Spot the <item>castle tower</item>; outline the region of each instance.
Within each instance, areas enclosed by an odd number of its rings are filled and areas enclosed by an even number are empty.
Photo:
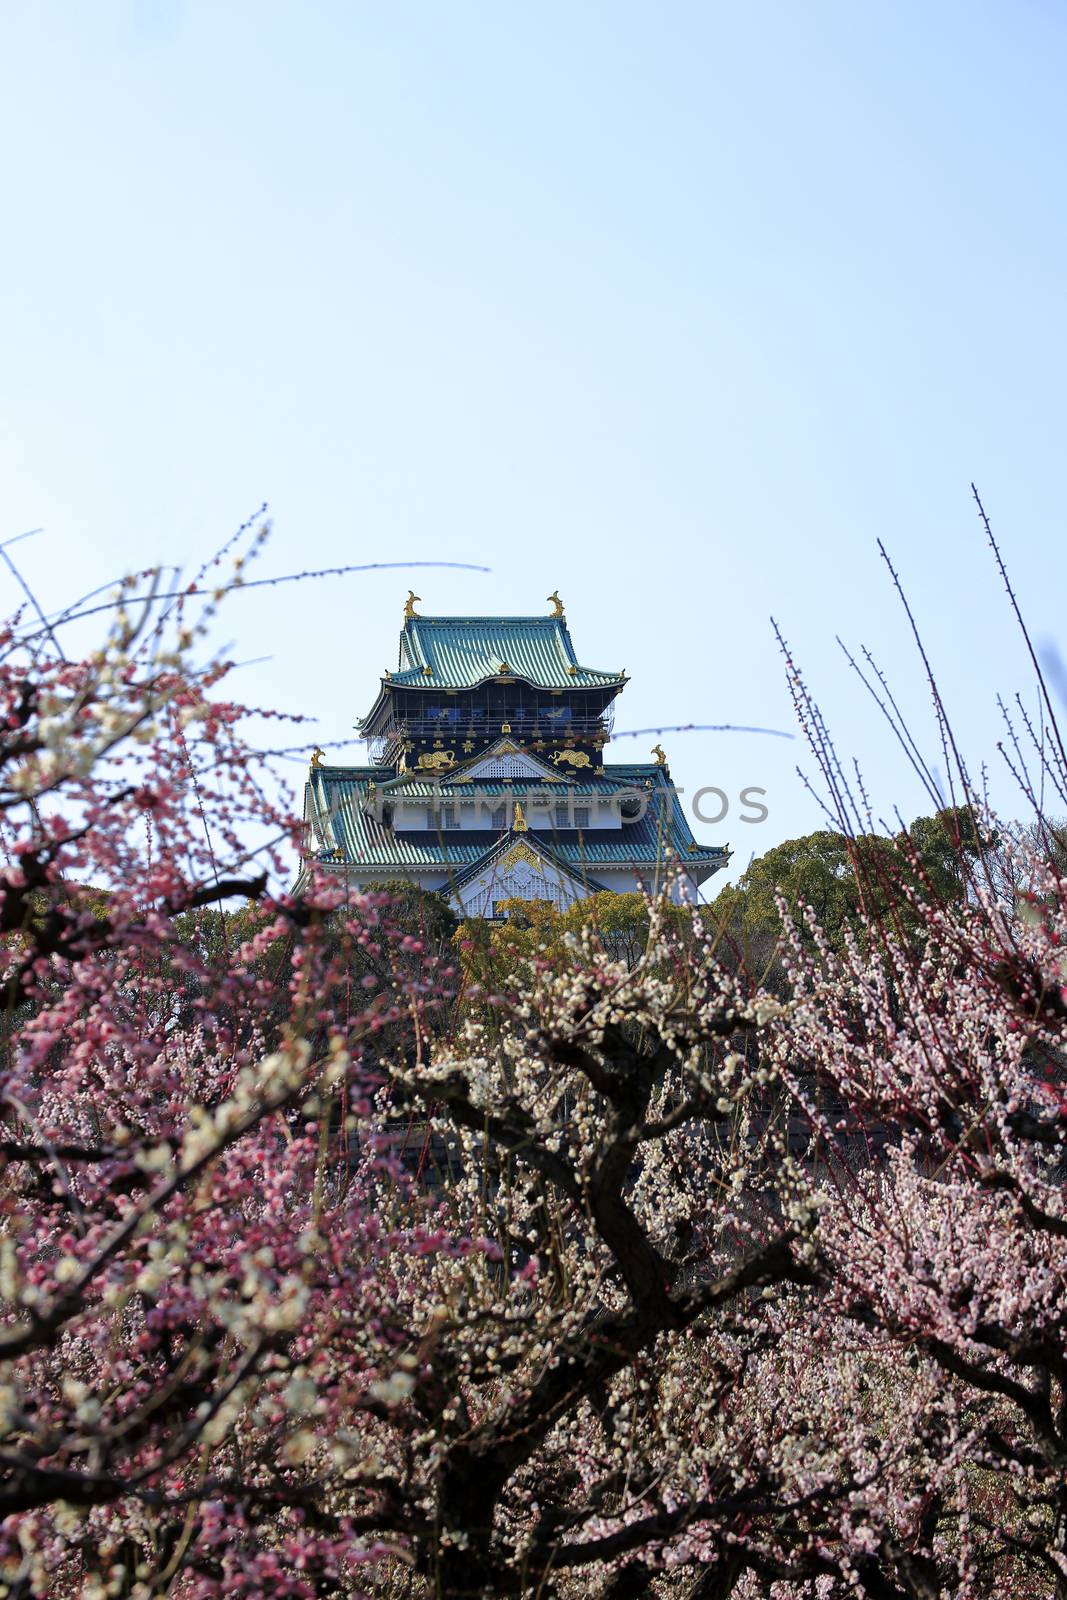
[[[396,670],[383,674],[375,701],[360,727],[369,744],[370,766],[329,766],[314,757],[306,791],[305,813],[310,858],[336,863],[356,888],[406,881],[445,895],[461,915],[494,916],[505,899],[545,899],[562,908],[594,892],[654,887],[679,866],[692,891],[728,861],[727,849],[696,844],[658,745],[655,763],[605,765],[603,754],[611,733],[614,702],[628,680],[625,672],[587,669],[577,659],[558,592],[551,595],[551,615],[520,617],[424,617],[415,612],[418,596],[408,593]]]

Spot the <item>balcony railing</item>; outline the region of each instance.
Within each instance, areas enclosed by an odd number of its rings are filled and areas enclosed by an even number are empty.
[[[376,764],[390,764],[406,742],[442,741],[446,744],[469,742],[486,743],[500,737],[512,736],[519,742],[527,745],[539,740],[556,742],[571,739],[586,742],[610,737],[613,724],[612,708],[600,715],[555,715],[519,709],[473,717],[469,713],[445,708],[439,716],[399,719],[390,722],[369,744],[371,760]]]

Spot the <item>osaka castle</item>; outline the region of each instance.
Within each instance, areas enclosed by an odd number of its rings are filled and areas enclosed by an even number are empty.
[[[558,594],[548,615],[509,617],[429,617],[415,612],[419,596],[408,593],[395,670],[383,672],[371,709],[358,726],[368,745],[369,765],[330,765],[315,751],[306,788],[305,815],[308,862],[328,863],[354,887],[371,888],[400,881],[442,894],[463,917],[498,917],[506,900],[545,900],[560,909],[599,891],[655,890],[669,882],[676,897],[696,900],[698,886],[728,862],[729,849],[695,842],[659,744],[646,762],[605,762],[616,699],[628,682],[626,672],[586,668],[578,659]]]

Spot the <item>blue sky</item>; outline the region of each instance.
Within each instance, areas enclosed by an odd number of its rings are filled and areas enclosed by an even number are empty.
[[[995,694],[1031,688],[968,492],[978,481],[1038,638],[1062,638],[1067,11],[1048,0],[996,4],[407,4],[35,4],[5,8],[0,56],[4,250],[0,251],[0,539],[43,525],[14,555],[50,605],[153,559],[194,566],[264,499],[276,522],[264,572],[396,558],[485,562],[491,574],[418,573],[425,612],[538,612],[558,585],[582,659],[631,673],[616,725],[735,722],[793,726],[770,614],[793,643],[845,752],[857,754],[881,814],[925,810],[923,797],[844,666],[833,635],[869,644],[890,673],[931,757],[937,752],[917,662],[875,549],[883,538],[907,583],[970,760],[997,768]],[[394,657],[407,576],[388,572],[234,598],[226,616],[243,669],[240,693],[259,704],[317,715],[322,742],[347,736]],[[793,771],[801,747],[749,736],[682,734],[664,739],[679,784],[767,788],[768,822],[697,830],[745,859],[820,822]],[[640,759],[651,739],[621,744],[619,759]]]

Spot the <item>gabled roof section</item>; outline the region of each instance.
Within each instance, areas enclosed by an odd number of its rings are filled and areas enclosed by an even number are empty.
[[[460,798],[466,786],[476,786],[481,793],[510,793],[516,783],[520,794],[529,786],[551,785],[564,793],[583,796],[609,795],[625,789],[638,793],[646,779],[648,786],[664,782],[663,769],[655,764],[590,768],[577,773],[549,763],[505,736],[478,754],[455,766],[435,772],[431,769],[412,768],[394,776],[389,768],[376,769],[386,775],[376,786],[382,793],[412,797],[437,796],[454,788]]]
[[[560,781],[560,774],[554,767],[524,750],[508,739],[498,741],[474,759],[464,764],[453,777],[451,781],[468,782],[507,778],[544,783]]]
[[[499,676],[515,677],[545,689],[621,688],[627,678],[623,671],[598,671],[579,664],[565,619],[555,616],[503,617],[413,617],[406,619],[401,635],[398,668],[390,681],[407,687],[468,689]]]
[[[520,856],[533,864],[539,861],[549,864],[577,884],[595,892],[603,890],[604,885],[589,875],[580,859],[569,859],[530,833],[516,833],[512,830],[504,834],[477,859],[455,873],[452,889],[459,889],[477,875],[509,865],[512,859]]]
[[[438,792],[440,788],[508,779],[541,784],[563,782],[557,769],[523,749],[505,736],[477,755],[451,768],[446,767],[438,774],[426,769],[414,768],[399,774],[382,787],[390,792],[407,793]]]

